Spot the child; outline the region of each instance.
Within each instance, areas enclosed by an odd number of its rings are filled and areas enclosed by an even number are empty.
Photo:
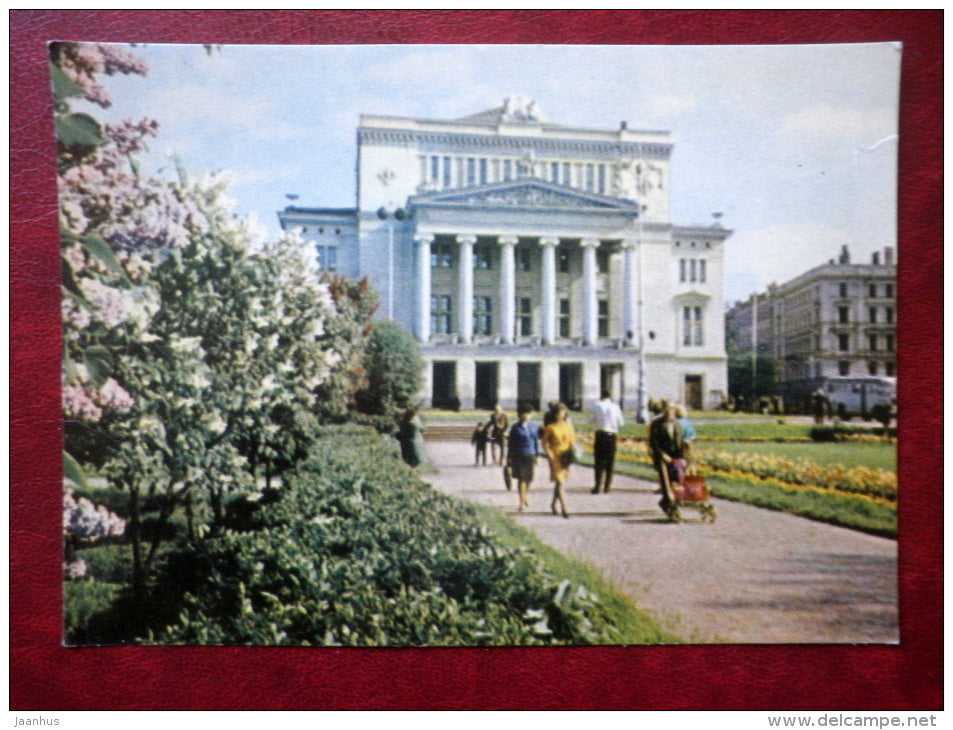
[[[484,466],[487,464],[487,446],[489,439],[488,429],[490,424],[486,424],[478,423],[471,437],[471,445],[475,446],[475,466],[479,466],[481,459]]]

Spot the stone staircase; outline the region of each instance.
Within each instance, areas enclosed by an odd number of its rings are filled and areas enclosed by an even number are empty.
[[[476,426],[476,420],[471,424],[447,423],[425,423],[425,428],[423,434],[425,441],[460,441],[469,442],[472,434]]]

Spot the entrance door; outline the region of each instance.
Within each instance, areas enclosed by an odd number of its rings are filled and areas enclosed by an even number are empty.
[[[701,410],[703,406],[702,379],[702,375],[685,375],[685,403],[688,408],[694,410]]]
[[[623,365],[620,363],[602,363],[600,367],[600,392],[607,389],[612,399],[619,404],[620,408],[624,408],[623,393],[624,393],[623,372]]]
[[[519,403],[525,402],[538,411],[540,408],[541,397],[540,378],[540,363],[527,363],[521,362],[517,364],[517,398]]]
[[[457,396],[456,377],[456,363],[452,361],[434,361],[432,368],[432,404],[433,408],[458,410],[461,405]]]
[[[499,364],[495,362],[477,362],[475,370],[475,408],[480,409],[493,409],[498,402],[498,376]]]
[[[583,371],[581,363],[561,363],[559,367],[559,400],[572,410],[581,410],[583,406]]]

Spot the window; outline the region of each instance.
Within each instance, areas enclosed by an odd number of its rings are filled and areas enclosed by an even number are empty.
[[[699,259],[699,282],[703,283],[706,282],[706,259]]]
[[[885,336],[885,349],[889,352],[894,352],[894,336],[889,334]]]
[[[687,260],[683,258],[679,260],[679,281],[684,283],[687,279]]]
[[[438,180],[439,176],[440,160],[438,156],[431,156],[430,161],[430,179],[434,181]]]
[[[436,243],[432,246],[431,253],[431,268],[449,268],[453,266],[453,246],[445,243]]]
[[[476,162],[475,158],[467,158],[466,163],[466,186],[472,186],[476,184]]]
[[[443,187],[448,188],[452,186],[452,173],[451,158],[448,156],[443,156]]]
[[[884,366],[885,368],[885,375],[891,377],[895,377],[895,366],[894,362],[885,362]]]
[[[570,338],[571,314],[570,299],[560,299],[559,306],[559,336],[562,338]]]
[[[551,162],[551,180],[554,184],[559,182],[559,162]]]
[[[479,161],[479,180],[480,184],[486,184],[488,181],[488,162],[486,158],[481,158]]]
[[[557,259],[558,271],[561,273],[570,273],[570,254],[568,248],[561,246],[557,248]]]
[[[689,259],[689,279],[692,283],[696,281],[696,259]]]
[[[598,321],[597,319],[598,336],[604,338],[609,337],[609,304],[608,300],[600,299],[597,304],[598,308]]]
[[[884,298],[893,298],[893,284],[884,284]]]
[[[893,307],[886,307],[884,311],[885,317],[885,322],[892,324],[894,321],[894,311]]]
[[[873,352],[877,352],[877,335],[868,335],[869,347],[869,351]]]
[[[585,186],[587,191],[594,192],[595,188],[594,166],[591,162],[585,165],[585,171],[586,181]]]
[[[839,334],[838,337],[838,347],[839,351],[845,352],[849,350],[849,335],[845,334]]]
[[[492,268],[492,249],[488,246],[484,244],[478,244],[474,246],[473,255],[473,265],[474,269],[479,269],[488,270]]]
[[[488,335],[492,333],[492,298],[487,296],[475,296],[473,299],[473,334],[478,335]]]
[[[848,286],[846,282],[839,283],[839,298],[848,298]]]
[[[571,186],[571,167],[570,163],[563,163],[562,168],[562,178],[561,183],[567,186]]]
[[[844,376],[848,376],[850,373],[850,361],[838,361],[838,371],[839,375]]]
[[[532,333],[532,302],[530,298],[526,297],[522,297],[517,299],[517,330],[520,336],[529,337]]]
[[[838,319],[840,324],[845,324],[849,323],[849,307],[838,307]]]
[[[517,247],[515,251],[515,259],[516,269],[519,271],[528,272],[532,270],[532,249],[524,246],[525,247]]]
[[[876,292],[876,285],[874,284],[869,284],[868,289],[868,297],[871,298],[875,298],[877,297]]]
[[[868,364],[868,371],[869,375],[874,376],[878,375],[878,363],[875,361],[870,361]]]
[[[512,160],[506,159],[503,163],[503,180],[508,181],[512,179]]]
[[[683,345],[689,346],[694,345],[699,346],[703,344],[702,313],[702,307],[698,306],[692,307],[683,307]]]
[[[596,250],[597,273],[604,274],[608,273],[610,258],[609,252],[600,248]]]
[[[338,269],[337,246],[316,246],[317,251],[318,265],[321,270],[332,272],[336,272]]]
[[[598,192],[601,194],[605,194],[607,189],[606,184],[606,165],[602,164],[598,164]]]
[[[869,307],[869,323],[877,323],[877,307]]]
[[[446,334],[452,332],[452,298],[448,295],[435,295],[431,297],[431,329],[434,334]]]

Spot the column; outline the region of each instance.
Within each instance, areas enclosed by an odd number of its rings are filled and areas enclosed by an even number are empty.
[[[499,236],[498,241],[501,248],[500,308],[500,328],[501,342],[505,344],[512,344],[514,340],[515,314],[515,247],[518,241],[517,236]]]
[[[472,339],[473,323],[473,247],[476,241],[476,235],[458,235],[456,239],[460,246],[459,253],[459,303],[457,307],[458,317],[457,329],[458,341],[462,343],[470,343]]]
[[[539,242],[542,248],[542,276],[541,280],[542,328],[542,338],[543,344],[551,344],[555,341],[556,303],[556,272],[555,249],[559,242],[559,238],[551,237],[542,237]]]
[[[583,252],[583,344],[591,346],[596,345],[598,341],[598,318],[597,285],[596,277],[597,271],[596,250],[599,245],[599,239],[593,238],[583,238],[580,242]]]
[[[637,309],[637,291],[638,283],[635,262],[635,249],[638,244],[632,240],[623,240],[622,245],[624,258],[623,275],[623,331],[626,345],[634,345],[637,341],[638,314]]]
[[[416,333],[419,342],[426,343],[430,340],[431,329],[431,245],[435,236],[431,233],[417,233],[413,239],[417,247],[416,288],[418,300],[417,305],[417,322]]]

